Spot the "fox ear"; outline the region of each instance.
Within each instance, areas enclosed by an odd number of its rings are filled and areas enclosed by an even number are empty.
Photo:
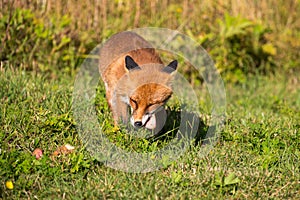
[[[169,66],[164,67],[162,71],[167,73],[171,73],[175,71],[177,68],[178,63],[177,60],[176,60],[172,61],[172,62],[167,65]]]
[[[133,57],[127,56],[125,58],[125,63],[126,67],[129,71],[135,69],[141,69],[138,65],[132,58]]]

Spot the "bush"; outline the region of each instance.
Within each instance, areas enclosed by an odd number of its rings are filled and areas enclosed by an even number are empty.
[[[266,40],[266,34],[270,32],[265,26],[259,23],[238,17],[235,17],[225,14],[224,20],[218,20],[218,30],[220,31],[216,37],[217,39],[214,44],[215,48],[210,52],[215,59],[217,68],[222,72],[225,72],[226,76],[225,77],[228,81],[239,82],[244,82],[246,78],[247,74],[262,73],[271,72],[275,66],[274,57],[276,54],[276,47],[271,43]]]
[[[30,10],[22,9],[17,9],[10,13],[5,14],[3,18],[0,19],[0,38],[1,36],[3,46],[0,53],[0,58],[1,62],[8,62],[10,66],[21,67],[27,70],[32,70],[44,72],[48,71],[55,74],[59,71],[71,73],[80,61],[81,41],[76,37],[69,34],[68,29],[70,22],[70,20],[67,15],[58,20],[51,18],[49,23],[45,23],[46,19],[40,18]]]
[[[213,59],[217,68],[222,74],[226,81],[233,82],[244,82],[249,74],[264,73],[273,72],[276,67],[275,58],[277,51],[276,47],[272,42],[267,40],[266,36],[271,33],[271,30],[260,23],[255,21],[246,19],[239,16],[235,17],[230,15],[228,13],[224,15],[224,19],[217,19],[215,24],[211,24],[211,27],[206,27],[206,30],[197,35],[188,29],[187,34],[200,43],[206,49]]]

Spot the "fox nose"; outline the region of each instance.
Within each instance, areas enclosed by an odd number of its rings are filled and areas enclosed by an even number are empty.
[[[137,127],[141,127],[142,125],[142,121],[137,121],[133,123],[135,124],[134,125]]]

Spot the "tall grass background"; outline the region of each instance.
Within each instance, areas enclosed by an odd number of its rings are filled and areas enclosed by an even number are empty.
[[[300,9],[299,0],[265,0],[261,1],[237,0],[205,0],[201,1],[191,0],[155,0],[151,1],[133,0],[126,1],[122,0],[88,0],[84,1],[68,0],[57,1],[45,0],[28,1],[18,0],[11,1],[0,0],[0,33],[2,46],[0,51],[1,65],[18,67],[38,71],[49,71],[54,75],[56,69],[72,73],[81,62],[85,55],[98,43],[118,32],[139,27],[163,27],[177,30],[189,36],[197,41],[209,52],[221,73],[223,73],[226,80],[234,82],[242,82],[246,80],[249,74],[261,73],[265,74],[272,73],[277,70],[289,73],[299,69],[300,45]],[[187,75],[190,71],[185,71]]]

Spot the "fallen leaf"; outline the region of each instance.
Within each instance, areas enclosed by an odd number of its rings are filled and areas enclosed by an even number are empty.
[[[33,151],[32,155],[36,157],[37,161],[38,160],[42,157],[43,153],[42,149],[38,148],[37,148]]]
[[[61,146],[54,151],[52,155],[52,157],[57,157],[57,156],[71,153],[75,148],[76,147],[69,145],[71,144],[66,144],[62,146]]]
[[[71,144],[66,144],[65,146],[67,150],[71,151],[75,149],[75,147],[70,145]]]
[[[240,180],[234,173],[230,173],[226,178],[225,176],[224,183],[225,185],[229,185],[236,184],[240,182]]]

